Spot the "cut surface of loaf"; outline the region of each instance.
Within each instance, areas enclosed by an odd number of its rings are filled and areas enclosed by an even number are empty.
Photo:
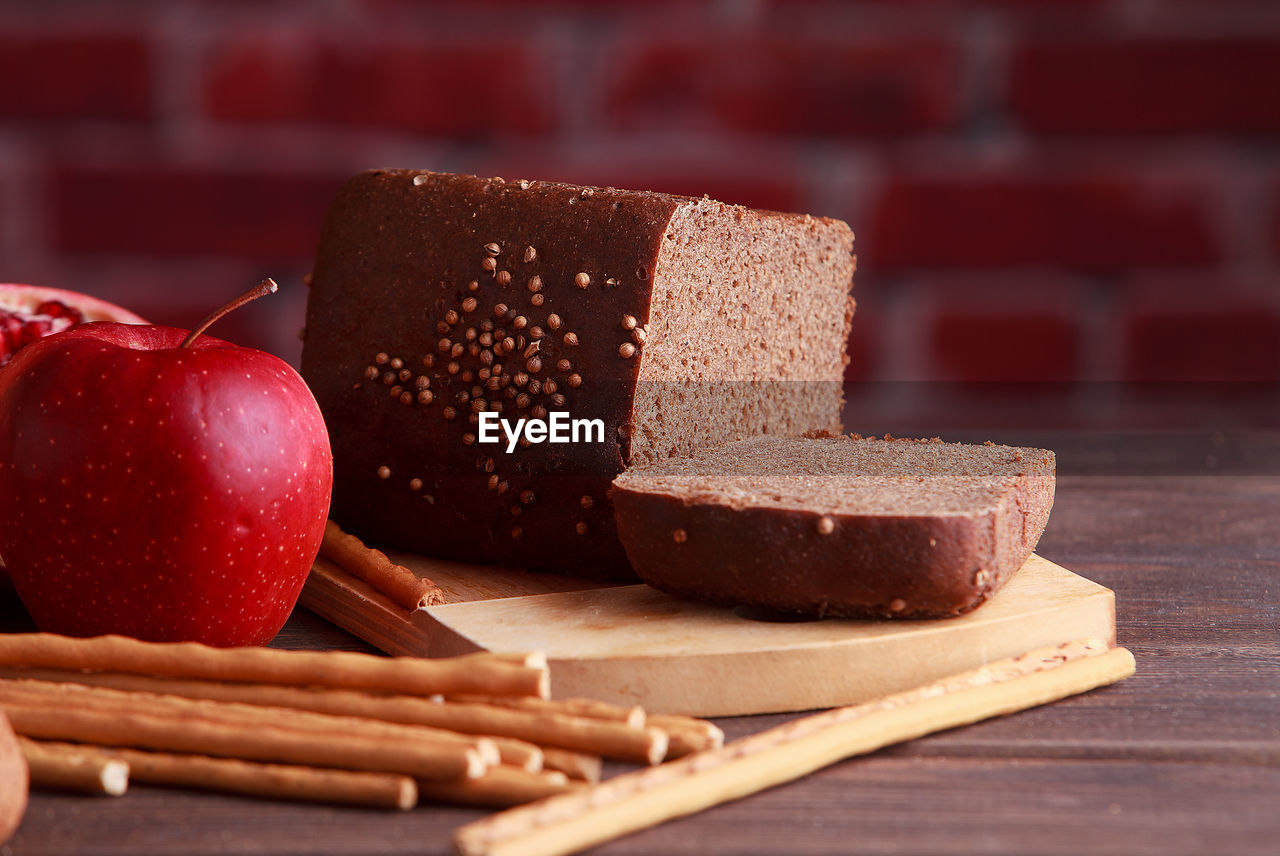
[[[991,445],[968,445],[926,440],[821,436],[757,437],[630,470],[616,478],[612,491],[620,535],[634,568],[645,582],[676,595],[730,605],[754,606],[815,616],[936,618],[958,615],[974,609],[996,592],[1030,556],[1047,522],[1055,493],[1055,456],[1048,450]]]
[[[852,234],[841,221],[752,210],[703,199],[533,181],[509,181],[408,170],[376,170],[354,177],[338,195],[322,232],[308,300],[302,368],[328,423],[336,467],[332,516],[344,528],[373,543],[454,559],[625,577],[631,573],[617,536],[607,490],[614,476],[631,464],[653,462],[729,438],[838,428],[845,346],[851,320]],[[506,444],[480,443],[480,416],[547,419],[558,412],[572,419],[600,419],[604,432],[599,442]]]

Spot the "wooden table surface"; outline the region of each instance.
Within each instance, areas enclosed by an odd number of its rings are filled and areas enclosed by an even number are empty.
[[[593,851],[602,854],[1078,854],[1277,854],[1280,848],[1280,460],[1274,439],[1205,437],[1178,440],[1149,467],[1165,474],[1116,473],[1114,449],[1085,442],[1062,462],[1057,504],[1038,552],[1116,591],[1119,638],[1137,657],[1138,673],[1124,683],[1034,710],[917,740],[828,768],[804,780],[610,843]],[[480,811],[427,806],[402,814],[282,804],[137,786],[121,800],[34,793],[21,829],[0,853],[21,856],[52,854],[442,854],[450,852],[451,831]],[[276,643],[286,647],[363,649],[362,642],[299,609]],[[765,716],[720,720],[730,738],[752,733],[789,717]],[[26,629],[23,614],[11,605],[0,614],[5,629]]]

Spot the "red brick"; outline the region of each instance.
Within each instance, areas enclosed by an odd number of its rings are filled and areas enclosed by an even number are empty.
[[[692,170],[666,169],[649,172],[627,172],[626,177],[645,189],[680,195],[699,197],[706,195],[716,200],[760,209],[793,212],[803,208],[801,189],[795,179],[779,175],[703,172]],[[614,175],[615,184],[619,176]]]
[[[45,119],[97,118],[137,120],[149,118],[153,112],[151,55],[147,43],[136,35],[66,32],[25,35],[0,32],[0,116]]]
[[[959,79],[959,55],[954,44],[935,42],[852,44],[846,38],[718,37],[701,40],[641,42],[608,53],[607,115],[614,127],[625,129],[708,126],[733,130],[792,136],[889,134],[933,130],[953,124],[962,109]]]
[[[152,323],[189,329],[213,309],[247,289],[261,279],[263,272],[257,263],[247,261],[229,264],[217,259],[174,258],[157,263],[153,258],[121,257],[95,260],[93,276],[101,283],[94,293],[119,292],[124,303]],[[280,285],[279,292],[233,312],[218,321],[209,334],[244,346],[262,349],[292,360],[300,349],[296,331],[304,324],[305,287],[297,268],[273,264],[269,272]]]
[[[720,201],[777,211],[800,211],[805,205],[801,179],[789,164],[739,157],[723,158],[716,162],[705,158],[691,158],[670,154],[661,163],[649,158],[622,157],[615,159],[598,157],[569,161],[526,152],[505,153],[462,165],[458,169],[485,175],[500,175],[508,179],[525,178],[597,186],[612,186],[632,190],[647,190],[699,197],[706,195]]]
[[[1278,258],[1280,258],[1280,184],[1277,184],[1274,188],[1272,196],[1272,214],[1270,235],[1272,252]]]
[[[513,7],[519,9],[530,7],[537,9],[553,9],[557,7],[596,10],[603,8],[647,8],[655,5],[668,7],[680,5],[685,6],[705,5],[705,0],[468,0],[471,7]],[[364,5],[375,11],[400,8],[423,8],[428,9],[456,4],[456,0],[362,0]]]
[[[946,6],[970,8],[987,6],[1020,8],[1025,7],[1035,8],[1042,7],[1054,8],[1065,7],[1074,9],[1094,7],[1113,0],[860,0],[867,5],[886,5],[911,7],[932,6]],[[848,0],[764,0],[769,5],[784,7],[799,5],[818,6],[848,6]],[[1205,2],[1219,2],[1219,0],[1205,0]]]
[[[342,125],[373,126],[427,134],[467,135],[484,138],[505,133],[532,134],[546,131],[554,124],[554,81],[551,63],[522,41],[497,39],[472,45],[368,44],[322,40],[305,46],[278,45],[262,39],[225,45],[212,60],[205,90],[205,104],[215,118],[256,122],[295,121]]]
[[[940,313],[933,321],[929,333],[930,353],[939,378],[947,381],[1021,383],[1070,381],[1077,376],[1079,365],[1079,333],[1076,322],[1065,314],[1027,311],[989,313],[958,311]]]
[[[1223,308],[1207,304],[1201,307],[1149,308],[1132,310],[1124,323],[1124,378],[1136,382],[1280,382],[1280,313],[1270,306],[1239,304]]]
[[[873,233],[864,244],[864,260],[875,269],[930,267],[994,268],[1045,264],[1087,271],[1105,271],[1137,266],[1204,265],[1217,261],[1222,253],[1209,214],[1216,200],[1207,185],[1179,177],[1161,178],[1119,171],[1112,173],[1071,174],[1067,173],[1020,174],[1009,172],[957,177],[899,177],[889,182],[874,213]]]
[[[205,170],[179,167],[133,167],[109,168],[62,166],[51,172],[52,237],[56,249],[70,253],[141,254],[171,255],[190,254],[248,258],[269,261],[309,260],[314,255],[322,218],[345,177]]]
[[[992,7],[1004,10],[1041,10],[1077,12],[1095,9],[1114,0],[860,0],[866,6],[897,6],[915,10],[931,7],[958,7],[964,9]],[[767,5],[783,9],[799,6],[820,8],[824,7],[839,8],[849,6],[848,0],[763,0]],[[1220,0],[1205,0],[1205,2],[1220,2]],[[1255,0],[1255,2],[1266,2],[1266,0]]]
[[[1010,9],[1061,9],[1071,11],[1079,11],[1083,9],[1091,9],[1114,2],[1114,0],[964,0],[968,6],[989,6]]]
[[[1037,41],[1019,45],[1013,52],[1010,68],[1010,110],[1027,128],[1048,133],[1272,132],[1280,129],[1280,112],[1272,94],[1280,90],[1280,38],[1245,39],[1068,41]]]

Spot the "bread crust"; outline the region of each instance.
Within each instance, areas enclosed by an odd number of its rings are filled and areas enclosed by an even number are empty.
[[[621,332],[591,321],[628,315],[647,322],[651,292],[639,274],[652,277],[665,228],[678,202],[673,197],[606,190],[585,195],[567,185],[507,182],[408,170],[376,170],[351,178],[333,205],[323,231],[309,295],[302,370],[329,424],[335,463],[332,517],[344,528],[371,542],[472,563],[500,562],[630,576],[604,493],[627,459],[629,438],[615,429],[629,421],[639,360],[620,358]],[[484,383],[445,382],[445,367],[454,360],[441,341],[467,343],[465,331],[487,320],[525,347],[496,358],[512,376],[525,368],[531,326],[544,328],[538,357],[577,418],[600,418],[609,427],[603,443],[531,446],[509,456],[499,446],[466,445],[464,435],[476,432],[470,406],[451,397]],[[417,376],[430,378],[433,403],[401,405],[390,399],[388,385],[363,376],[381,353],[403,362],[413,375],[403,386],[415,395]],[[582,289],[571,309],[558,299],[534,308],[528,282],[535,272],[546,282],[572,282],[584,270],[617,272],[620,286]],[[580,395],[552,367],[563,357],[590,368]],[[522,334],[494,309],[502,304],[529,321]],[[438,326],[452,310],[461,320],[443,332]],[[458,361],[477,371],[482,365],[469,353]],[[551,312],[563,318],[560,330],[546,324]],[[512,275],[505,288],[496,282],[502,270]],[[458,414],[451,420],[441,415],[450,405]],[[535,260],[524,262],[527,247],[534,247]],[[464,311],[467,298],[476,298],[476,309]]]
[[[921,515],[843,514],[829,509],[737,506],[712,501],[704,494],[690,500],[666,490],[645,490],[643,473],[630,473],[611,488],[620,536],[635,570],[647,584],[679,596],[729,606],[747,606],[817,617],[882,618],[946,618],[970,612],[991,597],[1027,560],[1045,529],[1054,498],[1053,453],[1042,453],[1009,483],[999,503],[972,514]]]

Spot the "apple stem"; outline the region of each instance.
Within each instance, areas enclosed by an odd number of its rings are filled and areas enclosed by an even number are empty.
[[[261,281],[258,285],[209,314],[196,328],[192,330],[179,346],[179,348],[187,348],[214,323],[224,316],[244,305],[268,294],[275,293],[278,289],[277,283],[269,277]]]

